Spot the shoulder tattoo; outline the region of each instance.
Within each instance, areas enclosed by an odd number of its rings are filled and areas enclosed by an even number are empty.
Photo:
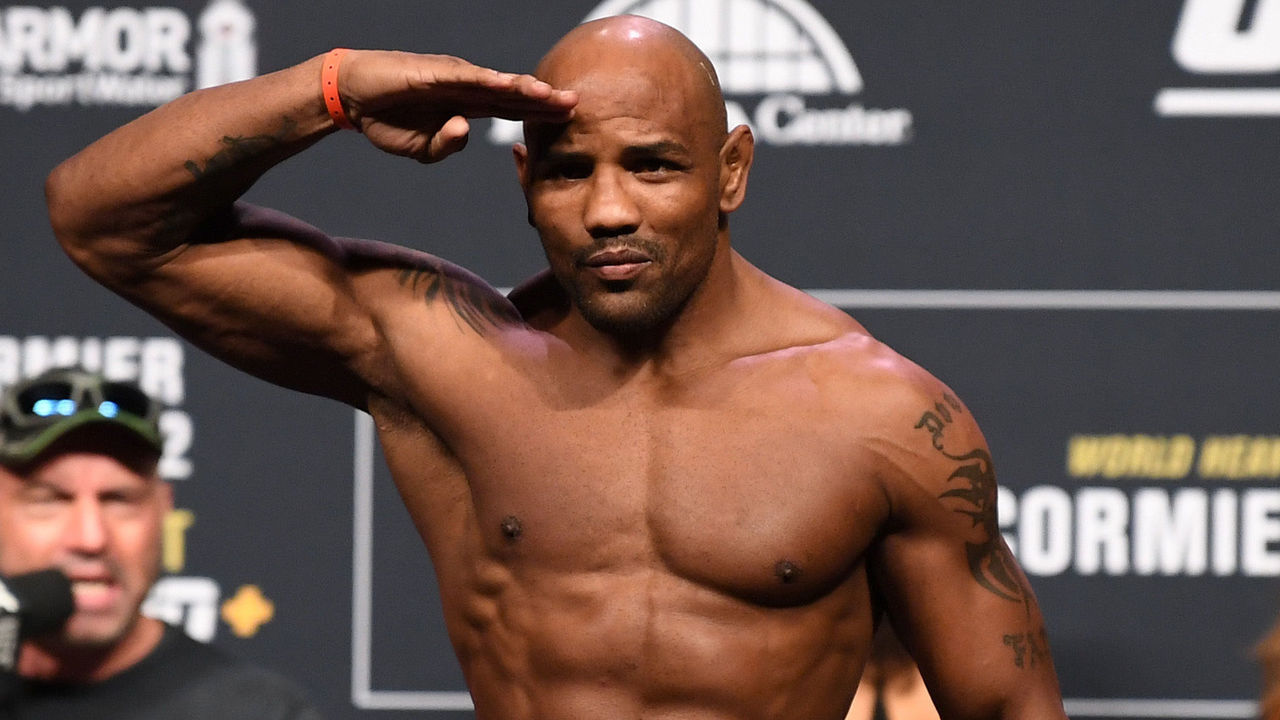
[[[947,478],[948,489],[939,495],[953,511],[969,518],[972,527],[979,529],[974,541],[965,543],[966,555],[973,578],[986,590],[1004,599],[1025,604],[1030,615],[1031,596],[1000,533],[996,508],[997,486],[992,458],[986,450],[979,448],[956,452],[947,447],[946,432],[956,419],[967,412],[961,403],[950,394],[944,393],[941,400],[922,414],[914,428],[929,433],[932,446],[937,452],[957,464]]]
[[[443,300],[452,312],[456,322],[458,318],[477,334],[484,335],[491,328],[521,323],[521,318],[513,306],[494,291],[471,282],[451,276],[445,268],[437,265],[403,269],[399,274],[399,284],[422,298],[429,306]]]
[[[947,478],[947,488],[939,496],[952,511],[968,518],[972,527],[978,529],[973,539],[964,543],[971,576],[985,590],[1005,600],[1023,604],[1028,622],[1024,632],[1002,633],[1002,644],[1011,650],[1013,664],[1020,670],[1051,662],[1046,631],[1042,622],[1033,624],[1033,595],[1024,576],[1018,571],[1014,558],[1000,535],[996,505],[997,487],[991,455],[982,447],[956,452],[946,445],[947,430],[965,409],[955,397],[944,392],[941,400],[922,413],[914,428],[928,433],[933,449],[956,464]]]

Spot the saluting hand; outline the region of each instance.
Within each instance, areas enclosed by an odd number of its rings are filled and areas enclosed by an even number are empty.
[[[553,122],[567,122],[577,101],[576,92],[557,89],[527,74],[506,73],[478,66],[456,57],[389,51],[350,51],[339,68],[338,86],[349,118],[375,146],[389,153],[410,157],[425,163],[436,162],[465,147],[469,132],[468,118],[485,117]]]

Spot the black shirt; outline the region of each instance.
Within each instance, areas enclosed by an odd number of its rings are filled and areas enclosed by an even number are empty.
[[[169,625],[155,649],[141,661],[100,683],[77,685],[32,681],[18,682],[16,695],[0,709],[0,720],[322,720],[320,715],[297,686],[280,676],[236,658],[212,646],[194,641],[178,629]]]

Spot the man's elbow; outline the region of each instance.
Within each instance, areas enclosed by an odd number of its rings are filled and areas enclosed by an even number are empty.
[[[125,212],[95,204],[98,195],[76,170],[72,160],[63,163],[50,172],[45,182],[45,195],[50,225],[56,239],[71,261],[90,276],[109,287],[127,285],[138,280],[137,273],[147,267],[138,233],[130,231]]]
[[[44,189],[50,224],[55,237],[66,253],[78,265],[84,268],[89,259],[88,250],[91,244],[87,242],[89,232],[83,217],[85,213],[79,210],[76,183],[66,161],[52,170],[46,179]]]

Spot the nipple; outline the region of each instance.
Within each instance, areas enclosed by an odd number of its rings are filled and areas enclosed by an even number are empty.
[[[798,579],[800,572],[800,568],[789,560],[781,560],[775,566],[775,575],[784,583],[791,583]]]
[[[520,520],[514,516],[507,516],[501,521],[500,528],[502,533],[507,540],[514,541],[518,539],[522,533],[522,526]]]

